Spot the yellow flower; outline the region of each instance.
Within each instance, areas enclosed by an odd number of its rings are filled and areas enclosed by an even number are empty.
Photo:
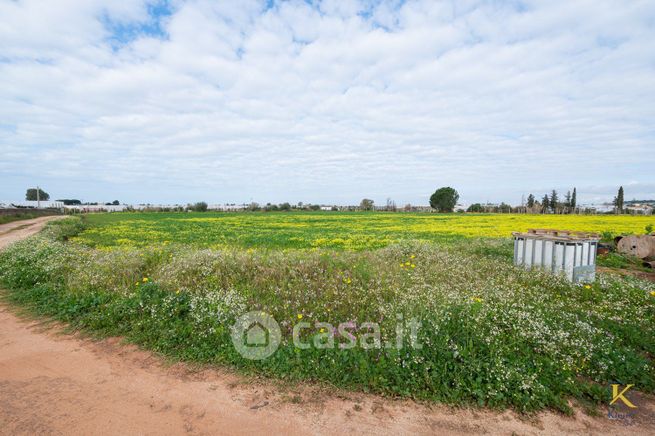
[[[584,286],[585,289],[591,289],[591,286],[587,284],[587,285]]]
[[[655,291],[651,291],[650,294],[651,296],[655,297]]]
[[[411,264],[411,268],[415,268],[417,266],[415,264]]]
[[[323,329],[322,327],[320,330],[320,333],[324,333],[325,331],[324,327]]]
[[[404,266],[404,263],[400,263],[400,267],[403,268],[404,268],[405,264]]]
[[[414,259],[416,256],[415,255],[411,255],[410,258],[410,259]]]
[[[176,292],[176,294],[180,294],[180,290],[178,289]]]
[[[297,317],[299,320],[303,318],[303,315],[302,314],[298,314]]]
[[[411,263],[408,261],[406,262],[405,263],[406,266],[410,266]]]
[[[142,283],[146,283],[150,280],[146,277],[143,277],[142,281],[144,282]]]
[[[472,301],[479,303],[483,301],[481,298],[477,297],[472,297]]]
[[[135,285],[138,286],[139,286],[139,282],[135,282]]]
[[[345,282],[348,284],[349,284],[353,281],[349,278],[347,278]]]

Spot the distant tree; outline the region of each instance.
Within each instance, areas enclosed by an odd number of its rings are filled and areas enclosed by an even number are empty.
[[[557,191],[553,189],[551,193],[549,204],[551,209],[556,214],[559,203],[559,200]]]
[[[404,206],[404,211],[409,212],[412,210],[412,205],[409,203]]]
[[[29,188],[26,192],[26,201],[37,201],[37,189],[35,188]],[[48,193],[39,188],[38,191],[38,200],[43,201],[48,201],[50,197]]]
[[[567,193],[565,197],[564,205],[568,212],[569,209],[570,211],[571,205],[571,200],[572,194],[571,196],[571,191],[567,191]]]
[[[363,211],[369,211],[373,210],[374,205],[374,201],[373,200],[365,198],[361,200],[359,208]]]
[[[622,186],[620,186],[617,195],[614,200],[614,206],[616,207],[617,213],[623,213],[624,203],[624,191]]]
[[[321,210],[320,209],[320,205],[316,204],[312,205],[309,206],[310,210],[315,211]]]
[[[281,204],[280,203],[279,209],[282,211],[289,211],[291,210],[291,206],[290,203],[286,202]]]
[[[386,203],[386,210],[395,212],[397,209],[395,201],[394,202],[391,198],[387,198]]]
[[[190,209],[197,212],[206,212],[208,209],[208,205],[206,202],[200,201],[202,202],[196,202]]]
[[[438,189],[431,195],[430,200],[430,206],[434,209],[440,212],[444,212],[448,213],[452,212],[459,198],[458,192],[454,189],[450,187],[443,187]]]
[[[251,202],[248,206],[247,209],[250,211],[257,211],[261,210],[261,208],[259,204],[255,202]]]
[[[570,206],[573,212],[575,212],[577,205],[577,194],[575,186],[574,188],[571,197],[570,202]]]
[[[534,207],[535,199],[533,194],[529,194],[528,198],[527,199],[527,207],[530,208]]]
[[[546,193],[542,199],[542,212],[546,214],[550,206],[550,201],[548,196]]]
[[[479,203],[476,203],[472,204],[467,208],[467,212],[478,213],[484,212],[484,207]]]
[[[119,200],[115,200],[110,204],[115,205],[120,205],[120,204]]]
[[[503,202],[499,205],[498,210],[501,213],[511,213],[512,211],[512,210],[511,206]]]
[[[82,204],[80,200],[74,199],[59,199],[55,201],[61,202],[65,205],[80,205]]]

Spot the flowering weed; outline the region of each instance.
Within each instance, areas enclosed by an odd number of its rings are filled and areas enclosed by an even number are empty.
[[[448,243],[409,241],[394,243],[378,250],[306,249],[272,250],[268,248],[243,249],[240,244],[213,249],[177,244],[118,244],[108,250],[63,241],[68,231],[54,223],[45,233],[0,251],[0,282],[9,289],[6,295],[9,300],[99,335],[122,335],[136,343],[179,359],[219,364],[288,379],[323,380],[339,386],[457,404],[475,404],[528,411],[549,407],[569,411],[568,398],[601,403],[600,387],[612,382],[632,383],[643,392],[655,392],[653,357],[655,353],[655,285],[638,279],[600,274],[594,284],[576,285],[543,272],[527,271],[511,265],[511,245],[503,240],[452,240]],[[394,339],[397,317],[418,318],[422,324],[418,338],[421,348],[339,349],[296,349],[291,340],[295,322],[363,325],[366,321],[380,324],[382,342]],[[239,315],[256,310],[271,314],[281,326],[282,344],[272,357],[259,361],[245,360],[233,347],[229,329]],[[305,335],[324,334],[322,324]]]

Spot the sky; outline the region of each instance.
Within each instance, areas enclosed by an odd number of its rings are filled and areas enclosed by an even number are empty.
[[[54,198],[135,203],[217,203],[270,202],[356,204],[365,196],[382,205],[389,197],[399,204],[427,205],[430,194],[443,185],[457,188],[462,203],[505,201],[516,205],[531,192],[538,198],[555,188],[562,193],[576,186],[579,203],[610,201],[623,184],[626,199],[655,197],[655,2],[587,0],[501,1],[252,1],[0,0],[0,201],[23,201],[26,188],[38,185]]]

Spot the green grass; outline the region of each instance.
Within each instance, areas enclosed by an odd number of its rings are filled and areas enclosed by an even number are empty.
[[[8,289],[4,297],[39,314],[69,323],[74,328],[102,336],[120,335],[139,345],[180,360],[221,365],[287,380],[321,380],[345,388],[461,405],[479,405],[528,411],[551,408],[569,412],[568,399],[574,399],[583,404],[601,404],[609,398],[608,383],[634,384],[642,392],[655,392],[654,360],[655,350],[655,285],[627,277],[604,276],[589,286],[572,285],[559,277],[514,267],[511,263],[511,245],[507,240],[454,238],[447,244],[407,240],[375,250],[293,249],[279,250],[230,247],[217,250],[181,244],[151,244],[143,247],[127,246],[101,250],[65,241],[84,230],[78,218],[50,224],[45,233],[0,252],[0,283]],[[292,328],[300,316],[314,325],[302,336],[308,341],[320,333],[314,322],[379,322],[382,341],[392,341],[399,313],[405,321],[413,317],[423,322],[418,334],[422,349],[298,349],[291,342]],[[251,310],[266,311],[280,323],[284,343],[273,356],[262,361],[245,360],[234,349],[228,330],[238,316]],[[121,222],[121,215],[104,215],[101,219]],[[336,335],[337,344],[346,339]]]
[[[652,270],[643,266],[643,260],[636,257],[615,252],[612,252],[597,258],[597,264],[601,266],[613,268],[648,272],[652,272]]]
[[[524,231],[530,228],[552,228],[606,232],[617,234],[624,232],[642,233],[645,226],[655,220],[649,216],[565,215],[450,214],[411,213],[292,212],[288,213],[121,213],[88,215],[89,228],[78,236],[76,242],[101,248],[121,246],[144,247],[154,245],[181,244],[207,248],[226,248],[235,247],[248,248],[303,249],[322,248],[360,250],[376,249],[405,241],[450,242],[472,237],[509,238],[512,231]]]
[[[26,212],[18,213],[10,215],[0,215],[0,224],[4,224],[8,223],[22,220],[26,220],[36,218],[44,215],[40,213]]]

